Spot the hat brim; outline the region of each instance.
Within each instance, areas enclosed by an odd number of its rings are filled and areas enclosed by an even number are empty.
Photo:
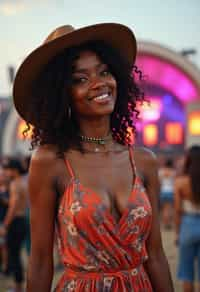
[[[95,40],[101,40],[109,44],[114,48],[119,51],[120,55],[131,65],[134,64],[137,49],[135,36],[131,30],[126,26],[116,23],[102,23],[74,30],[72,32],[62,36],[42,45],[33,51],[24,61],[21,65],[16,75],[13,90],[14,106],[15,104],[16,109],[22,118],[33,125],[35,124],[34,118],[30,114],[29,109],[30,100],[32,97],[31,92],[32,88],[32,84],[47,63],[55,56],[63,50],[72,46],[76,46],[88,41]]]

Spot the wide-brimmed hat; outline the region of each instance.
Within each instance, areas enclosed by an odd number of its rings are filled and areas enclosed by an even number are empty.
[[[116,23],[103,23],[84,27],[79,29],[75,29],[69,25],[59,27],[50,34],[41,46],[35,49],[24,61],[21,65],[17,73],[15,78],[13,90],[14,104],[20,116],[28,122],[34,125],[35,123],[33,115],[30,114],[31,99],[34,98],[32,94],[32,85],[42,70],[49,61],[63,50],[70,47],[79,45],[86,42],[96,40],[101,40],[115,48],[126,61],[131,65],[134,63],[136,55],[136,40],[134,34],[127,26]]]

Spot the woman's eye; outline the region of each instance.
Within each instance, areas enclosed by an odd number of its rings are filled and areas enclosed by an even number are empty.
[[[101,73],[102,76],[107,76],[111,74],[109,70],[105,69],[107,70],[103,70]]]
[[[73,78],[73,82],[74,84],[78,84],[87,82],[87,78],[83,77],[75,77],[77,78]]]

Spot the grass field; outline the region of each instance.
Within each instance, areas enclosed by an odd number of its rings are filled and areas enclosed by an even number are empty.
[[[170,268],[176,292],[181,292],[181,286],[179,282],[177,281],[176,276],[177,256],[177,248],[174,243],[174,232],[170,230],[171,231],[162,231],[162,236],[164,248],[170,265]],[[0,292],[6,292],[8,287],[10,286],[10,279],[6,279],[1,277],[0,280]],[[54,282],[55,284],[57,277],[58,279],[59,274],[56,274],[55,277]]]

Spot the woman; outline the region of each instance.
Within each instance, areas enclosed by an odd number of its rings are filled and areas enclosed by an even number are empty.
[[[165,229],[170,229],[172,228],[173,214],[173,210],[174,190],[174,186],[175,172],[172,159],[166,159],[164,166],[160,168],[159,172],[160,188],[160,197],[161,217],[161,222],[162,222]]]
[[[200,146],[195,145],[191,147],[188,151],[185,161],[184,169],[184,173],[178,177],[175,182],[175,205],[176,221],[177,241],[179,244],[179,254],[178,277],[183,283],[183,292],[194,292],[194,274],[195,276],[194,268],[196,260],[198,264],[198,281],[200,282],[200,212],[200,171],[199,167],[200,163]]]
[[[136,109],[136,101],[143,101],[143,95],[133,79],[132,71],[136,53],[136,42],[133,33],[125,26],[118,24],[99,24],[76,30],[69,26],[59,28],[49,35],[45,43],[31,54],[22,65],[17,74],[14,89],[14,97],[16,108],[23,118],[34,126],[32,145],[39,146],[32,158],[30,169],[30,179],[31,237],[32,242],[28,278],[27,291],[50,291],[53,273],[53,245],[55,220],[61,258],[66,269],[57,285],[56,291],[173,291],[166,259],[163,252],[159,229],[157,203],[158,183],[156,158],[149,151],[141,149],[132,149],[132,135],[135,129],[133,122],[133,115],[138,113]],[[136,168],[149,179],[147,195],[136,172]]]

